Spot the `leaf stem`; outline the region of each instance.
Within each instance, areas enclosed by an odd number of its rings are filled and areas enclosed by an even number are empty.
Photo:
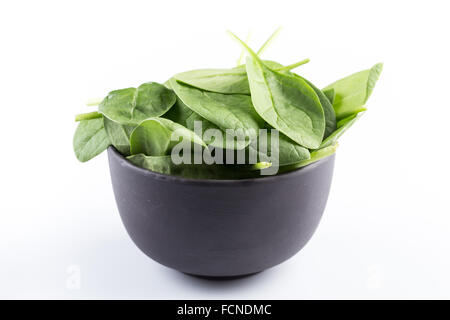
[[[237,62],[237,66],[241,66],[239,65],[243,64],[243,60],[245,55],[246,50],[243,48],[242,48],[240,57],[239,58]],[[248,43],[250,39],[251,35],[251,32],[249,31],[246,38],[245,42]]]
[[[282,27],[280,27],[276,29],[272,34],[264,43],[257,52],[256,54],[259,56],[262,54],[273,41],[279,33],[281,31]]]
[[[290,65],[275,69],[275,71],[283,71],[295,69],[296,67],[300,66],[309,62],[311,60],[308,58],[303,60]]]
[[[76,115],[75,120],[76,122],[85,120],[89,120],[99,118],[103,117],[102,116],[102,114],[95,111],[93,112],[80,114]]]
[[[259,162],[255,164],[254,164],[252,168],[254,170],[260,170],[268,168],[272,166],[272,164],[268,162]]]
[[[243,48],[253,57],[257,60],[260,61],[260,60],[256,53],[243,41],[233,33],[231,31],[227,31],[228,34],[236,41],[240,44],[242,48]]]
[[[87,100],[86,103],[87,106],[96,106],[100,104],[103,99],[101,98],[91,98]]]

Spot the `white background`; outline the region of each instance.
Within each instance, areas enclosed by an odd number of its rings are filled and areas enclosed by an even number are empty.
[[[450,117],[449,90],[450,58],[448,1],[131,1],[7,1],[0,3],[0,86],[1,90],[0,225],[0,298],[177,298],[288,299],[313,298],[450,298],[449,121]],[[253,277],[229,282],[212,282],[189,277],[155,263],[137,249],[126,234],[114,202],[105,154],[85,164],[78,163],[71,149],[75,114],[91,110],[83,105],[87,98],[103,96],[112,89],[138,85],[147,81],[164,81],[175,73],[195,68],[233,66],[240,53],[239,47],[224,33],[228,28],[244,38],[252,30],[251,45],[256,48],[281,24],[284,30],[263,57],[287,64],[308,57],[311,62],[297,70],[321,87],[343,76],[367,68],[380,61],[384,62],[384,71],[367,106],[369,111],[340,141],[331,194],[323,219],[314,237],[300,253],[281,265]],[[80,288],[73,284],[79,275]]]

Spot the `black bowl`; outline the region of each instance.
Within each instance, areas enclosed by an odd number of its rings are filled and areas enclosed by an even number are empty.
[[[278,175],[254,179],[234,180],[212,180],[188,179],[156,173],[133,165],[127,160],[113,147],[109,147],[108,152],[113,189],[122,220],[128,233],[137,246],[147,255],[161,264],[188,274],[210,277],[233,277],[256,273],[281,263],[294,255],[308,242],[318,225],[326,205],[332,179],[334,164],[334,155],[297,170]]]

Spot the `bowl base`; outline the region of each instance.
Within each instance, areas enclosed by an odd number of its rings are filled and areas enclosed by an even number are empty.
[[[247,274],[231,276],[210,276],[198,275],[189,273],[181,272],[184,274],[193,277],[205,280],[217,281],[221,281],[236,280],[253,276],[262,272],[263,271],[260,271],[256,272]]]

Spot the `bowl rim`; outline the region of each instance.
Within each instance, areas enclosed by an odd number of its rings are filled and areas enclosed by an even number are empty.
[[[151,170],[142,168],[132,163],[113,146],[109,146],[107,149],[108,157],[115,157],[119,159],[119,163],[122,167],[126,167],[142,175],[151,177],[157,180],[161,180],[183,184],[210,185],[215,185],[234,186],[244,184],[270,183],[275,181],[293,177],[294,176],[300,176],[310,171],[335,158],[335,152],[331,155],[307,165],[306,166],[283,173],[263,177],[239,179],[201,179],[187,178],[159,173]]]

